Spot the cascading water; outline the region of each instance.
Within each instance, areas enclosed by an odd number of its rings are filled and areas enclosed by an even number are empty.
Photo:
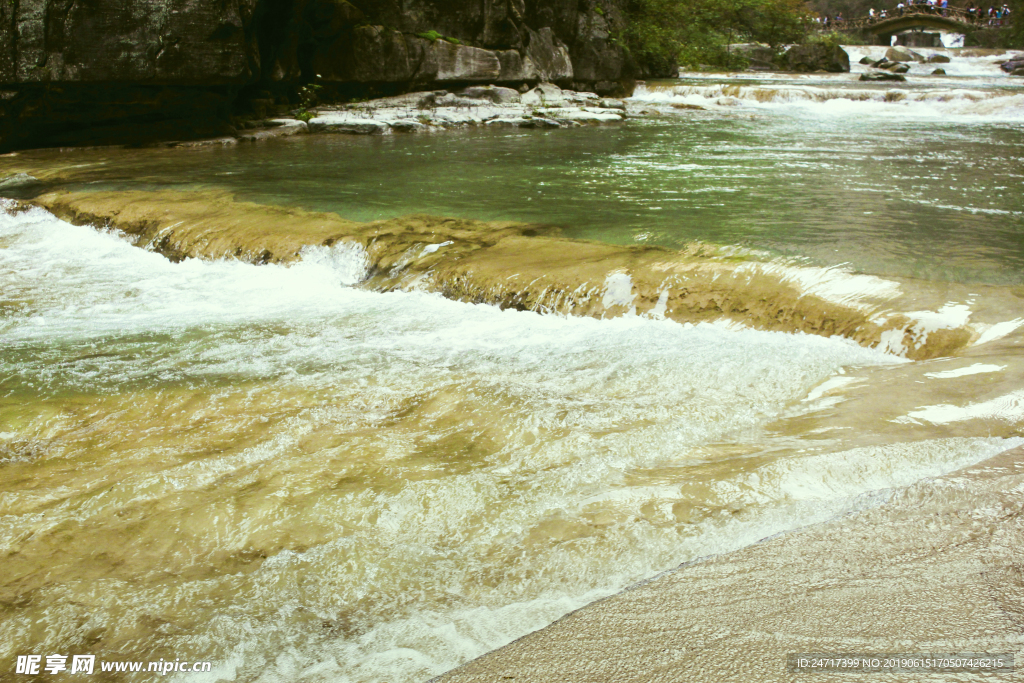
[[[1022,444],[1020,112],[956,113],[995,73],[917,100],[887,101],[883,92],[838,78],[782,79],[778,100],[743,90],[762,86],[691,82],[641,90],[631,107],[736,98],[713,108],[756,112],[754,124],[731,113],[678,111],[624,131],[559,131],[382,141],[309,139],[202,156],[130,153],[98,158],[85,176],[108,188],[138,187],[141,166],[151,187],[191,185],[246,190],[248,198],[339,212],[357,220],[424,209],[488,219],[536,220],[548,216],[565,234],[621,242],[680,244],[695,238],[743,246],[715,258],[749,262],[738,272],[777,271],[794,288],[850,303],[900,291],[914,302],[912,338],[970,326],[971,342],[957,356],[915,363],[900,356],[904,336],[863,348],[847,338],[764,331],[715,320],[700,325],[629,313],[632,280],[611,272],[598,298],[626,313],[606,320],[456,302],[413,288],[383,293],[361,287],[373,268],[362,249],[345,245],[309,248],[290,266],[190,259],[176,263],[132,245],[126,235],[72,225],[38,209],[0,207],[0,483],[5,575],[0,594],[4,660],[29,652],[95,654],[104,660],[176,659],[215,662],[211,674],[180,676],[181,681],[420,681],[536,629],[588,602],[702,554],[731,551],[773,534],[877,503],[892,490]],[[952,166],[957,145],[972,152],[959,177],[985,182],[985,194],[950,187],[935,165]],[[777,190],[786,206],[771,215],[759,208],[758,188]],[[821,98],[808,92],[880,92],[882,99]],[[961,116],[959,129],[913,107]],[[1019,87],[971,104],[1021,96]]]

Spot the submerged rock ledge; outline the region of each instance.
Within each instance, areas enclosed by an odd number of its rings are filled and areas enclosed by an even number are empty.
[[[914,305],[900,300],[899,286],[870,276],[855,276],[831,270],[757,261],[710,245],[694,244],[680,251],[648,246],[623,246],[562,238],[555,227],[509,222],[487,222],[421,215],[363,223],[351,222],[333,214],[239,202],[225,192],[62,192],[42,195],[31,202],[71,223],[116,229],[128,235],[139,246],[159,252],[172,260],[233,258],[257,264],[294,262],[306,248],[351,245],[364,250],[370,267],[361,287],[378,291],[411,290],[434,291],[456,301],[492,304],[502,308],[603,318],[634,314],[691,323],[726,320],[764,330],[836,335],[917,360],[949,355],[966,347],[979,334],[966,324],[938,329],[924,327],[912,315],[898,312]],[[858,292],[850,294],[849,278],[862,278]],[[835,277],[846,278],[835,288]]]

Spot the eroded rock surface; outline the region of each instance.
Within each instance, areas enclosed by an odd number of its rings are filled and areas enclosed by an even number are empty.
[[[380,291],[427,289],[459,301],[493,304],[499,307],[602,318],[636,314],[687,322],[729,320],[761,329],[843,337],[916,360],[949,355],[967,347],[980,333],[968,324],[929,326],[928,316],[897,312],[921,303],[912,296],[903,302],[899,285],[864,275],[864,294],[849,295],[845,286],[833,287],[835,272],[721,253],[713,246],[697,244],[681,251],[645,246],[622,246],[560,238],[554,228],[508,222],[492,223],[422,215],[358,224],[331,214],[237,202],[227,193],[140,192],[50,193],[33,201],[71,223],[113,227],[132,237],[137,245],[160,252],[170,258],[235,258],[254,263],[288,263],[300,258],[304,248],[348,244],[364,250],[371,268],[362,287]]]
[[[279,116],[286,110],[323,99],[388,95],[423,87],[486,84],[519,86],[544,81],[613,96],[629,94],[637,69],[629,54],[611,38],[623,29],[626,0],[608,0],[600,5],[581,1],[523,0],[397,1],[339,0],[230,0],[222,3],[158,0],[100,0],[82,5],[55,0],[23,0],[0,4],[0,152],[17,148],[87,144],[134,144],[162,140],[213,137],[233,134],[233,115]],[[316,83],[316,92],[304,86]]]

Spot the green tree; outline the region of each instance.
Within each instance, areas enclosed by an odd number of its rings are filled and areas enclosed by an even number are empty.
[[[739,42],[762,42],[778,50],[784,44],[800,41],[807,33],[808,10],[801,0],[632,0],[626,34],[628,45],[647,73],[656,76],[669,75],[678,64],[693,65],[704,64],[726,68],[742,68],[746,62],[745,56],[729,50],[729,44]]]

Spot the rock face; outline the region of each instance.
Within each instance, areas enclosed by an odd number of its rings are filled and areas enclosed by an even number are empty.
[[[0,152],[23,147],[81,144],[140,143],[155,139],[206,137],[231,133],[233,114],[266,115],[319,98],[389,95],[424,87],[496,84],[517,87],[545,82],[596,91],[599,95],[622,96],[632,89],[637,70],[632,58],[613,38],[624,29],[626,0],[449,0],[225,0],[215,3],[192,0],[20,0],[0,3]],[[302,86],[317,83],[316,94]]]
[[[831,46],[819,43],[812,43],[803,45],[795,45],[785,53],[784,60],[788,70],[800,72],[813,72],[817,71],[836,72],[850,72],[849,56],[839,45]]]

